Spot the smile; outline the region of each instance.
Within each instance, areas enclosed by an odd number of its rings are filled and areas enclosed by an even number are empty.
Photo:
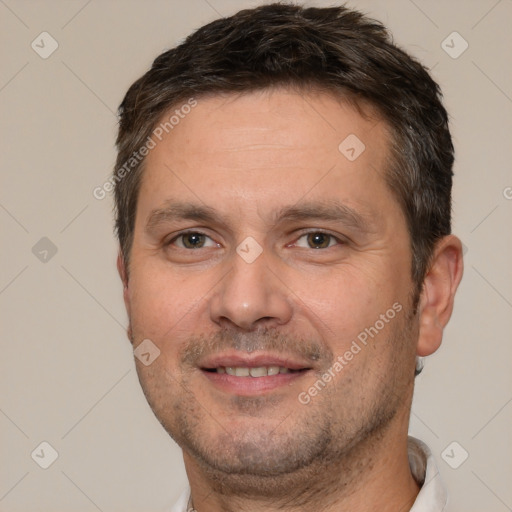
[[[220,374],[225,374],[238,377],[248,377],[257,378],[295,372],[299,372],[302,370],[296,370],[280,366],[270,366],[250,367],[236,366],[238,367],[229,366],[225,367],[221,366],[221,367],[210,369],[204,369],[207,371]]]

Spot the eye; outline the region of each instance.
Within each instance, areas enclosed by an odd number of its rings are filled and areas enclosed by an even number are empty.
[[[334,236],[324,232],[311,232],[303,235],[299,237],[295,243],[296,246],[305,248],[318,249],[325,249],[340,243],[340,241],[334,237]]]
[[[198,232],[187,232],[179,235],[171,240],[168,245],[174,245],[180,248],[185,249],[198,249],[208,247],[218,247],[219,245],[206,235],[202,233]]]

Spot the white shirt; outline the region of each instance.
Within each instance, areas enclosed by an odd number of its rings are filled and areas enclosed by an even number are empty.
[[[410,511],[411,512],[442,512],[447,502],[447,493],[442,483],[439,472],[432,454],[426,444],[419,440],[409,436],[408,441],[408,454],[411,471],[415,479],[421,486],[420,491]],[[186,489],[169,512],[187,512],[187,507],[190,495],[190,489]]]

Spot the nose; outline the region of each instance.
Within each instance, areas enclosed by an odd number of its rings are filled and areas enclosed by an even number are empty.
[[[219,284],[210,300],[210,316],[212,321],[223,327],[234,327],[246,331],[252,331],[262,327],[270,328],[285,324],[292,318],[292,306],[289,299],[290,292],[284,283],[277,277],[277,272],[270,269],[264,254],[260,255],[256,261],[247,264],[238,254],[234,254],[232,270],[228,272]]]

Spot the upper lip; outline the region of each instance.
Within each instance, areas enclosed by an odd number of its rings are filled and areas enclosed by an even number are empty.
[[[311,362],[296,357],[279,354],[279,355],[261,352],[255,352],[250,354],[230,353],[221,353],[205,357],[198,364],[199,368],[210,369],[222,367],[246,367],[251,368],[277,366],[294,370],[307,369],[311,368]]]

